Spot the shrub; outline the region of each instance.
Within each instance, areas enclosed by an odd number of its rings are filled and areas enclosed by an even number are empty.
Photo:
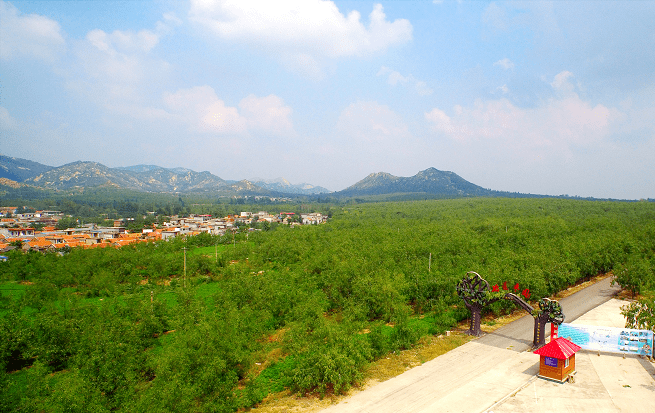
[[[365,352],[350,352],[349,349],[336,346],[326,346],[326,348],[316,348],[301,358],[293,372],[293,386],[296,390],[304,393],[311,392],[317,392],[323,397],[329,389],[337,393],[342,393],[348,390],[352,384],[363,378],[362,368],[366,361]]]

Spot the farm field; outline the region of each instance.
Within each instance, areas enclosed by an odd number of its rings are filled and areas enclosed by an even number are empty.
[[[231,411],[254,406],[269,394],[288,389],[302,395],[340,393],[361,381],[366,367],[391,353],[414,347],[420,340],[449,330],[469,315],[454,288],[467,271],[476,271],[492,284],[519,284],[536,301],[598,274],[614,272],[620,285],[635,294],[650,292],[655,286],[655,204],[647,202],[613,202],[542,199],[474,198],[470,199],[354,204],[332,208],[332,219],[325,225],[290,228],[281,225],[272,230],[225,237],[201,236],[113,249],[73,250],[66,255],[12,252],[0,266],[0,411]],[[502,299],[490,306],[490,314],[500,316],[514,309],[513,304]],[[182,248],[188,248],[185,268]]]

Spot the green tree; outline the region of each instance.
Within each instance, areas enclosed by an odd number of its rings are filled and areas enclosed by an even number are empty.
[[[73,217],[62,217],[57,223],[56,228],[60,230],[63,230],[69,228],[73,228],[78,227],[79,223],[77,219]]]
[[[617,283],[624,289],[630,291],[633,298],[642,291],[643,285],[648,285],[653,273],[648,261],[640,257],[630,259],[628,263],[615,267],[614,272],[615,278],[613,279],[613,283]]]
[[[641,299],[621,308],[621,314],[626,317],[626,328],[647,329],[655,331],[655,297],[645,298]]]

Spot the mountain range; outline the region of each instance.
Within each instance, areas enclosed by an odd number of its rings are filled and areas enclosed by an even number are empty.
[[[56,167],[44,165],[28,160],[0,155],[0,186],[25,186],[54,191],[64,191],[104,187],[112,187],[144,192],[191,194],[206,194],[214,196],[253,195],[270,196],[327,196],[339,198],[399,194],[403,196],[458,197],[483,196],[530,196],[489,190],[469,182],[452,172],[429,168],[411,177],[398,177],[384,172],[374,173],[342,191],[332,192],[324,188],[305,183],[295,185],[282,178],[267,180],[259,178],[237,181],[228,181],[206,171],[198,172],[184,168],[166,168],[154,165],[140,165],[112,168],[96,162],[79,161]]]
[[[279,196],[279,194],[290,194],[311,195],[331,192],[324,188],[307,184],[294,185],[283,179],[269,182],[262,180],[254,183],[248,180],[234,181],[224,180],[206,171],[198,172],[185,168],[166,168],[154,165],[139,165],[124,167],[111,168],[99,163],[79,161],[56,167],[49,166],[28,160],[0,155],[0,177],[7,186],[7,180],[20,184],[56,191],[84,188],[113,187],[146,192],[189,193],[215,193],[221,195],[260,195]]]

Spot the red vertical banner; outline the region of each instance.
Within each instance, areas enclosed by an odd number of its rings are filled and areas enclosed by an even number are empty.
[[[558,325],[553,323],[551,323],[551,341],[557,338],[558,338]]]

